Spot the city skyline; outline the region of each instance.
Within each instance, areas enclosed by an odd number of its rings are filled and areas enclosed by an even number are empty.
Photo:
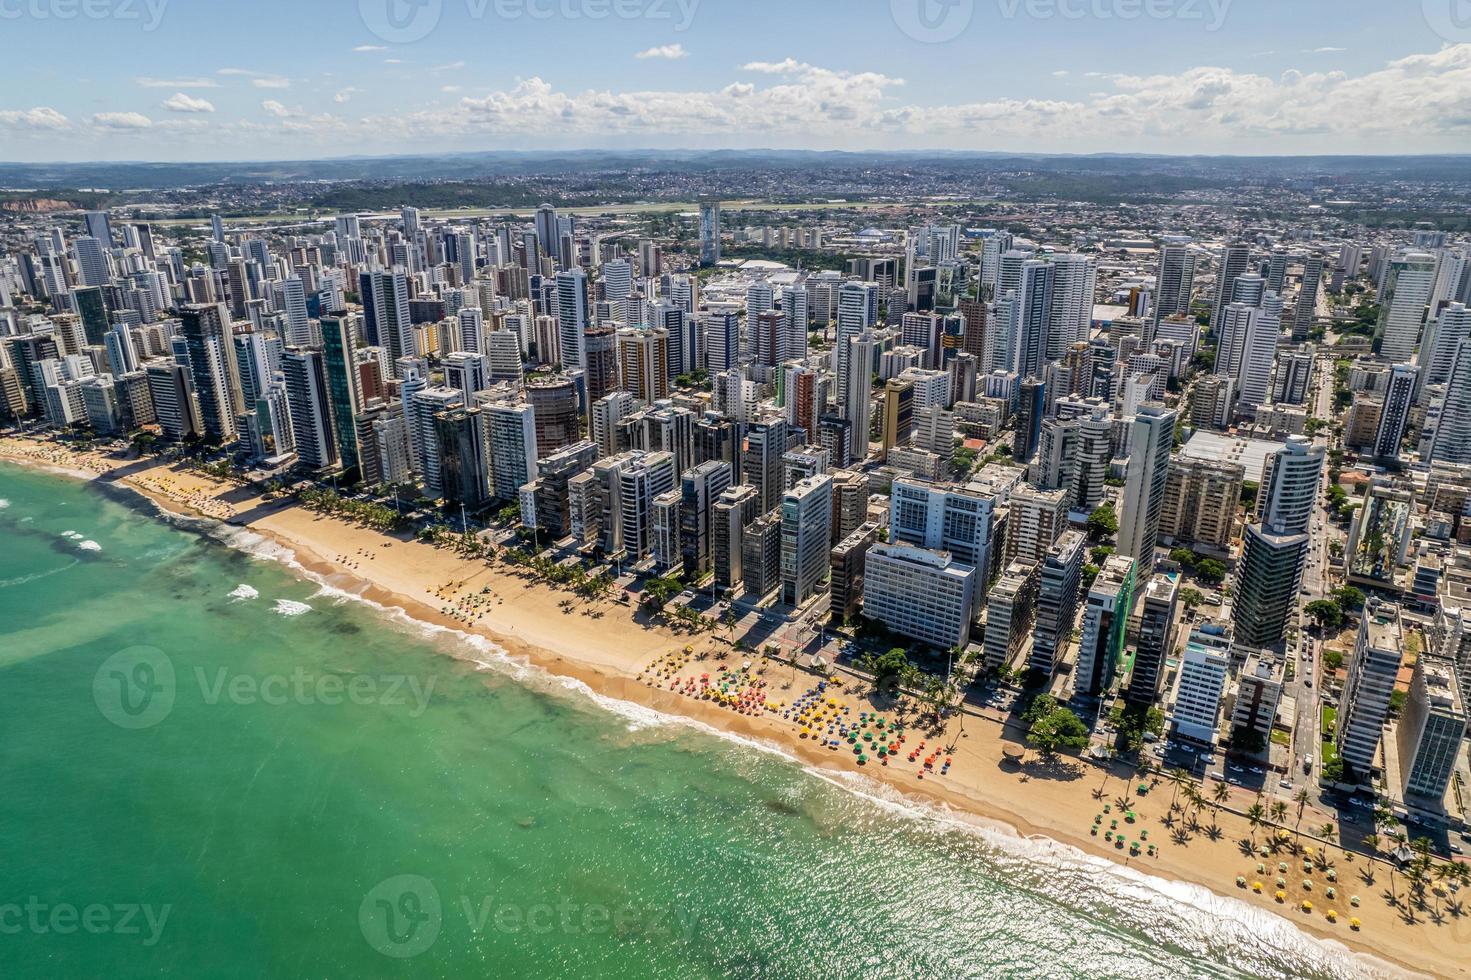
[[[3,13],[15,54],[0,70],[0,129],[11,161],[284,159],[498,149],[773,148],[1269,154],[1455,152],[1467,148],[1471,125],[1461,108],[1471,99],[1471,34],[1452,17],[1449,0],[1428,0],[1408,11],[1360,2],[1348,18],[1341,4],[1253,4],[1235,0],[1104,0],[900,0],[844,5],[719,4],[704,0],[367,0],[329,10],[264,3],[242,9],[154,0],[105,0],[71,12],[63,0],[30,0]]]

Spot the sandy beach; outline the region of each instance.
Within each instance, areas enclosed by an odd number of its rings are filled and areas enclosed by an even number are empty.
[[[1168,781],[1141,779],[1122,765],[1111,771],[1070,758],[1047,761],[1030,752],[1019,766],[1003,754],[1023,748],[1019,731],[1004,729],[999,715],[962,715],[940,733],[905,728],[902,743],[892,733],[893,711],[881,712],[886,729],[859,725],[859,712],[876,712],[864,685],[854,683],[824,692],[801,717],[791,707],[818,679],[791,666],[732,651],[732,639],[719,630],[694,637],[635,620],[633,608],[608,600],[589,601],[525,577],[508,566],[377,533],[279,501],[263,501],[248,490],[188,469],[77,452],[51,443],[0,437],[0,458],[130,487],[170,510],[238,524],[288,547],[302,566],[331,584],[427,622],[479,634],[544,670],[580,680],[597,693],[699,721],[721,730],[773,743],[804,762],[835,772],[859,772],[920,802],[939,804],[1028,836],[1040,835],[1160,878],[1189,882],[1282,916],[1305,931],[1380,960],[1364,964],[1391,974],[1394,968],[1447,977],[1471,976],[1471,909],[1463,908],[1466,890],[1441,896],[1427,891],[1424,909],[1411,905],[1407,880],[1387,864],[1329,846],[1325,868],[1316,843],[1303,836],[1303,853],[1290,852],[1295,813],[1287,815],[1287,842],[1229,810],[1170,806],[1185,797]],[[759,690],[747,714],[700,697],[700,675],[739,669],[746,659],[754,663],[731,687]],[[861,766],[839,726],[898,747],[883,763],[873,751]],[[1226,805],[1242,811],[1253,801],[1240,793]],[[1266,858],[1250,848],[1275,845]]]

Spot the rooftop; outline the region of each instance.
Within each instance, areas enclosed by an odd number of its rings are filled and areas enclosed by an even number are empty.
[[[1284,442],[1238,437],[1205,430],[1196,430],[1181,449],[1181,455],[1187,458],[1217,462],[1238,463],[1245,468],[1247,480],[1260,483],[1267,458],[1283,448]]]

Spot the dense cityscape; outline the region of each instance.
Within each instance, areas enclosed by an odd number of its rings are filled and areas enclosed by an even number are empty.
[[[602,604],[596,613],[722,642],[751,670],[751,658],[864,688],[937,732],[966,715],[996,714],[1020,754],[1073,758],[1167,780],[1184,799],[1395,864],[1417,881],[1465,882],[1468,687],[1471,675],[1471,238],[1428,222],[1364,224],[1336,199],[1364,179],[1323,171],[1258,187],[1180,191],[1159,202],[1004,201],[982,187],[956,197],[785,202],[747,198],[553,207],[223,215],[213,188],[185,190],[171,215],[140,201],[90,211],[56,199],[6,212],[0,255],[0,414],[13,450],[200,474],[273,510],[292,506],[507,568],[546,589]],[[730,705],[795,721],[813,744],[846,755],[848,728],[764,697]],[[1406,211],[1452,208],[1441,184],[1407,178],[1395,193]],[[197,510],[244,525],[254,513],[198,498]],[[439,610],[475,626],[467,601]],[[672,678],[656,660],[638,678]]]

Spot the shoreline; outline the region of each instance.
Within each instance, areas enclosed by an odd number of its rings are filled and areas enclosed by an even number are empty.
[[[1327,951],[1350,954],[1369,975],[1433,972],[1437,976],[1471,976],[1465,937],[1471,936],[1471,919],[1447,917],[1442,923],[1407,924],[1379,898],[1385,883],[1361,884],[1362,858],[1341,863],[1342,890],[1363,892],[1363,908],[1343,910],[1337,926],[1270,898],[1232,887],[1237,875],[1251,873],[1235,842],[1246,838],[1245,821],[1228,812],[1219,814],[1220,838],[1212,841],[1203,831],[1211,815],[1203,810],[1195,832],[1179,843],[1159,824],[1171,787],[1162,782],[1132,803],[1160,849],[1157,857],[1128,856],[1088,832],[1088,819],[1138,778],[1119,767],[1095,790],[1104,770],[1068,759],[1053,767],[1004,767],[1001,747],[1018,744],[996,730],[969,737],[994,719],[955,718],[935,743],[947,743],[957,763],[953,775],[916,779],[904,765],[859,767],[852,757],[801,737],[797,726],[770,711],[746,715],[645,682],[640,675],[662,657],[684,662],[682,677],[720,668],[719,659],[690,660],[680,652],[693,646],[695,656],[730,650],[709,633],[694,638],[634,622],[628,608],[608,601],[592,603],[555,591],[487,563],[323,517],[298,506],[262,504],[245,490],[200,474],[154,464],[120,476],[113,471],[139,462],[81,456],[51,444],[0,438],[0,459],[65,476],[125,488],[172,515],[207,519],[259,535],[285,551],[307,578],[434,628],[482,638],[499,647],[506,656],[553,677],[577,682],[597,699],[610,699],[781,754],[835,785],[886,803],[960,821],[1020,840],[1040,841],[1075,850],[1079,859],[1136,872],[1146,886],[1180,899],[1168,886],[1183,884],[1232,901],[1326,944]],[[767,665],[771,681],[787,680],[787,688],[765,695],[789,703],[816,679],[785,665]],[[58,456],[25,455],[18,446],[40,447]],[[1349,914],[1363,918],[1364,933],[1349,931]],[[750,652],[729,657],[728,665],[760,658]],[[475,615],[446,613],[468,602]],[[844,691],[855,710],[865,702]]]

